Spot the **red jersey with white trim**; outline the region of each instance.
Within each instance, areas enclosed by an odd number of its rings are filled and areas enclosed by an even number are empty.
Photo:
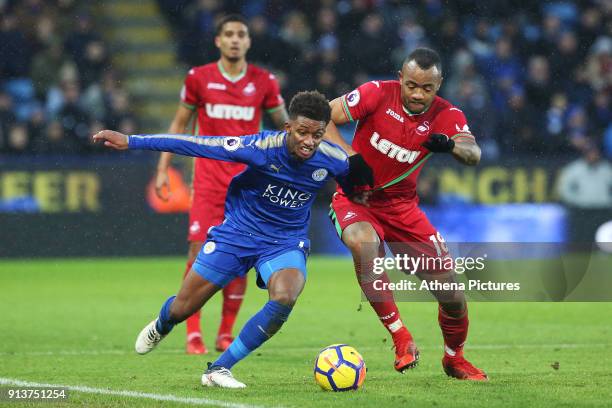
[[[231,78],[224,71],[219,61],[192,68],[186,76],[181,93],[181,100],[184,106],[197,111],[197,126],[193,134],[211,136],[240,136],[258,133],[261,129],[263,110],[271,112],[282,107],[284,101],[280,93],[279,85],[273,74],[250,63],[238,77]],[[218,161],[210,159],[196,158],[194,171],[193,186],[196,192],[202,189],[207,192],[220,193],[224,196],[232,178],[246,168],[243,164]]]
[[[410,114],[402,104],[400,83],[396,81],[373,81],[363,84],[341,98],[345,115],[351,121],[358,121],[352,146],[354,150],[362,155],[374,173],[376,191],[369,200],[371,205],[387,205],[401,202],[418,204],[416,189],[417,178],[425,162],[432,153],[420,144],[428,139],[430,134],[439,133],[452,137],[462,134],[471,135],[466,119],[462,111],[444,99],[436,96],[429,108],[421,114]]]

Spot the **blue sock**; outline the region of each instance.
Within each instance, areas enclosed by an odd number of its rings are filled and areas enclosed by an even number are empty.
[[[159,315],[156,325],[156,329],[160,334],[165,335],[169,333],[173,328],[177,322],[171,320],[169,315],[170,313],[170,307],[174,300],[175,300],[176,296],[171,296],[166,300],[161,309]]]
[[[292,308],[274,301],[268,301],[261,310],[252,317],[245,325],[238,336],[229,347],[216,361],[212,363],[212,366],[219,366],[231,369],[236,363],[244,358],[275,334],[283,324],[287,320]]]

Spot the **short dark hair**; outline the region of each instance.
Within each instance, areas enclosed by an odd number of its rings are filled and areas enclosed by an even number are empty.
[[[296,94],[291,100],[289,107],[289,116],[291,119],[295,119],[300,115],[313,120],[320,121],[329,122],[331,118],[331,109],[329,105],[329,102],[324,95],[315,90],[313,91],[303,91]]]
[[[442,68],[441,59],[439,55],[435,50],[428,48],[420,47],[413,50],[406,58],[403,63],[404,65],[414,60],[420,68],[425,70],[429,69],[434,65],[442,75]]]
[[[248,28],[248,23],[247,19],[243,16],[239,14],[229,14],[222,17],[217,21],[215,35],[217,36],[221,35],[224,25],[231,22],[238,22],[244,24]]]

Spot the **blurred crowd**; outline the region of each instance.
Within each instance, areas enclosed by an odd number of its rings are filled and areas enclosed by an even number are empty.
[[[238,12],[249,18],[252,44],[248,59],[271,69],[280,79],[286,98],[299,90],[315,88],[323,92],[331,99],[370,79],[393,79],[405,55],[418,46],[430,46],[439,51],[443,59],[444,83],[440,94],[462,109],[484,150],[484,157],[494,159],[504,153],[531,153],[543,157],[601,149],[612,158],[612,134],[610,98],[612,87],[612,2],[608,0],[547,1],[527,0],[519,2],[504,0],[489,1],[465,0],[451,2],[440,0],[299,0],[288,2],[277,0],[157,0],[179,37],[178,58],[189,65],[200,65],[216,59],[218,55],[213,43],[215,20],[221,13]]]
[[[100,150],[99,146],[91,145],[89,136],[97,130],[107,128],[121,129],[132,134],[136,129],[136,120],[130,109],[128,93],[121,87],[117,72],[113,70],[107,46],[89,13],[88,2],[73,0],[22,0],[12,1],[0,0],[0,153],[16,154],[81,154]]]
[[[440,94],[463,110],[488,159],[494,159],[505,153],[529,153],[543,158],[599,149],[605,157],[612,157],[612,114],[610,103],[612,84],[612,0],[538,1],[534,0],[485,2],[474,0],[449,2],[441,0],[293,0],[156,0],[176,33],[178,60],[188,65],[201,65],[219,58],[213,42],[215,21],[223,13],[238,12],[249,18],[252,46],[247,58],[272,70],[279,79],[286,99],[299,90],[316,88],[332,99],[371,79],[394,79],[405,55],[418,46],[430,46],[439,51],[443,59],[444,82]],[[112,66],[108,49],[89,12],[89,2],[74,0],[0,0],[0,153],[84,153],[98,150],[87,138],[98,129],[108,127],[131,133],[137,131],[137,121],[130,109],[129,97]]]

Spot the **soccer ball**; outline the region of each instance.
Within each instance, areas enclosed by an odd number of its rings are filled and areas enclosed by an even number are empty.
[[[319,354],[315,362],[314,371],[315,381],[320,385],[322,389],[329,391],[341,391],[356,390],[363,384],[366,374],[366,368],[365,363],[362,357],[353,347],[343,344],[335,344],[324,348]]]

